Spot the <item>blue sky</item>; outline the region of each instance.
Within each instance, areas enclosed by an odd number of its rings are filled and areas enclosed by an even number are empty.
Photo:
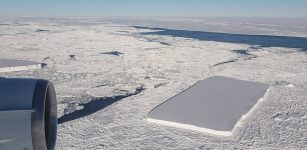
[[[247,17],[307,17],[307,0],[0,0],[0,16],[24,16],[47,17],[69,16],[73,17],[84,16],[164,16],[214,16]]]

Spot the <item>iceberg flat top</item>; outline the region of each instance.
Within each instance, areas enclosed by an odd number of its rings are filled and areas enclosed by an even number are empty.
[[[26,66],[37,65],[41,63],[30,61],[21,60],[5,59],[0,59],[0,68],[9,67],[13,67]]]
[[[246,81],[239,80],[226,77],[216,76],[204,80],[196,84],[161,104],[151,111],[148,115],[149,118],[159,120],[168,121],[182,124],[186,124],[218,131],[231,131],[240,118],[245,114],[256,104],[259,99],[263,97],[270,85],[265,84]]]

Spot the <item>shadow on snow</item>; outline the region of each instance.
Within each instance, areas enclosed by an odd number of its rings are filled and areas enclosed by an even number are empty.
[[[134,93],[130,93],[125,95],[120,95],[112,97],[105,97],[95,98],[90,101],[90,102],[82,104],[78,104],[79,106],[83,106],[83,108],[84,109],[76,110],[68,114],[65,114],[59,118],[58,119],[58,124],[60,124],[73,120],[86,116],[87,116],[105,108],[114,103],[125,98],[136,95],[143,91],[145,89],[142,87],[140,87],[136,89]]]

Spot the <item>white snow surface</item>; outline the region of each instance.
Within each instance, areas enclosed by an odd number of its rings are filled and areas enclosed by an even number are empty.
[[[46,63],[48,65],[40,69],[15,72],[0,73],[0,77],[17,77],[40,78],[52,81],[55,85],[58,103],[58,115],[63,121],[58,126],[57,150],[100,149],[260,149],[291,149],[295,150],[307,149],[307,56],[305,51],[295,45],[282,47],[273,47],[280,44],[274,43],[270,46],[252,45],[248,43],[238,43],[213,40],[207,40],[191,37],[164,35],[155,34],[156,30],[148,28],[134,28],[129,24],[101,19],[76,18],[72,19],[50,18],[0,18],[0,59],[20,59]],[[266,93],[265,100],[258,104],[234,129],[231,136],[220,136],[155,124],[147,121],[147,113],[159,104],[189,87],[195,83],[212,76],[223,76],[270,84],[270,90]],[[307,37],[304,32],[297,33],[289,29],[278,30],[278,35],[289,36],[303,37]],[[119,55],[101,54],[115,51],[123,53]],[[73,116],[75,112],[84,112],[81,116]],[[272,30],[273,26],[265,30]],[[301,30],[307,26],[300,26]],[[253,27],[253,22],[248,25]],[[224,28],[228,27],[226,22]],[[239,52],[233,50],[244,50]],[[211,20],[212,24],[217,23]]]

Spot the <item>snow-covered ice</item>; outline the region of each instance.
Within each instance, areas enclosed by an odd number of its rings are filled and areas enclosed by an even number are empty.
[[[264,21],[225,19],[207,19],[203,18],[185,19],[159,19],[77,18],[0,18],[0,59],[29,60],[48,64],[41,69],[0,73],[0,77],[24,77],[48,79],[55,84],[58,102],[58,116],[63,118],[58,127],[58,136],[57,149],[96,149],[257,149],[307,149],[307,85],[307,58],[306,51],[307,39],[306,24],[293,21]],[[213,135],[200,132],[166,126],[148,122],[147,115],[152,109],[169,98],[179,93],[197,82],[213,76],[224,76],[238,79],[263,83],[270,85],[270,89],[265,95],[264,100],[251,110],[246,118],[239,123],[239,127],[233,129],[231,136],[227,137]],[[116,51],[121,53],[109,55],[102,54]]]

